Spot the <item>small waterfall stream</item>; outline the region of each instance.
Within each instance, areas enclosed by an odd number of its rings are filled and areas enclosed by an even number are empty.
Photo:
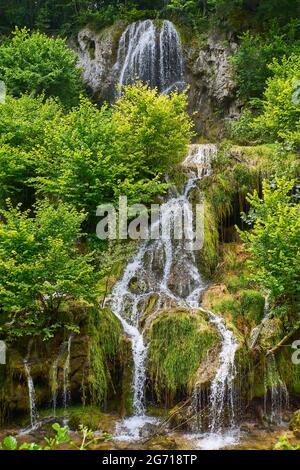
[[[56,411],[58,400],[58,396],[61,389],[59,382],[59,367],[62,367],[63,371],[62,396],[62,401],[65,412],[71,400],[70,383],[70,362],[71,348],[73,336],[71,333],[67,341],[63,341],[59,348],[57,356],[54,361],[52,365],[51,374],[51,387],[52,395],[51,402],[53,411],[53,415],[56,416]]]
[[[277,365],[275,355],[272,353],[265,358],[264,383],[265,392],[264,397],[264,415],[269,417],[270,422],[273,424],[282,424],[282,415],[284,410],[288,408],[289,404],[289,396],[286,384],[285,384],[280,375]],[[267,321],[271,318],[270,305],[270,294],[268,291],[265,296],[264,314],[260,325],[253,329],[250,339],[250,349],[252,349],[256,346],[263,328]]]
[[[269,416],[270,422],[272,424],[279,425],[283,423],[283,411],[288,408],[289,404],[289,396],[286,384],[284,382],[281,377],[277,366],[276,359],[274,354],[269,354],[266,359],[265,368],[265,385],[264,410],[265,416]]]
[[[31,374],[31,370],[30,365],[28,361],[28,359],[24,359],[24,367],[27,379],[28,389],[29,403],[30,411],[31,429],[35,429],[33,428],[37,425],[38,417],[38,413],[36,403],[36,397],[34,385],[33,380]]]
[[[211,171],[210,163],[216,152],[216,146],[198,145],[192,145],[185,163],[185,167],[198,169],[198,174],[191,170],[190,176],[181,194],[170,194],[169,200],[161,206],[161,216],[151,227],[151,233],[159,230],[159,239],[142,242],[138,251],[133,260],[129,262],[120,281],[115,285],[110,299],[112,310],[122,323],[125,333],[132,339],[132,345],[134,368],[133,390],[134,394],[133,404],[134,416],[126,419],[118,426],[119,439],[138,439],[145,423],[156,421],[145,415],[145,389],[146,377],[145,372],[148,347],[144,339],[140,323],[150,300],[154,298],[154,305],[151,310],[152,316],[161,309],[177,306],[181,306],[185,308],[196,309],[200,307],[201,295],[207,286],[203,280],[196,263],[195,251],[187,248],[187,242],[194,240],[193,213],[189,200],[190,192],[196,185],[199,178],[209,175]],[[230,425],[234,426],[234,413],[233,382],[235,375],[234,358],[238,345],[231,332],[226,328],[224,320],[211,312],[209,312],[210,321],[215,324],[222,340],[222,346],[219,359],[219,368],[211,387],[210,400],[210,432],[215,434],[221,432],[223,416],[225,412],[225,407],[229,405],[230,413]],[[184,238],[180,239],[172,236],[172,230],[178,228],[177,223],[182,214],[185,214]]]
[[[160,93],[167,93],[176,87],[182,88],[185,84],[184,80],[183,63],[182,53],[180,39],[175,27],[170,21],[164,20],[161,26],[157,26],[153,20],[137,21],[129,25],[123,33],[119,42],[117,61],[114,67],[118,78],[119,92],[122,93],[123,86],[139,80],[145,83],[149,83],[152,88],[157,87]]]
[[[63,404],[65,411],[70,403],[71,399],[70,382],[70,368],[71,348],[73,336],[72,334],[71,334],[68,339],[67,344],[67,352],[66,359],[64,364],[63,373]]]

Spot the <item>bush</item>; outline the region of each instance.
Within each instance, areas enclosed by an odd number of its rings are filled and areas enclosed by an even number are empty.
[[[11,39],[3,43],[0,48],[0,79],[5,82],[9,93],[17,97],[26,92],[32,93],[36,95],[41,94],[58,97],[65,106],[72,106],[78,103],[79,96],[83,89],[82,83],[80,75],[80,71],[76,66],[77,58],[75,54],[67,45],[65,40],[58,38],[57,39],[51,38],[39,32],[30,33],[26,28],[20,29],[16,28]]]
[[[299,316],[300,298],[300,253],[299,249],[300,243],[300,206],[291,195],[295,182],[284,177],[282,179],[276,178],[273,182],[263,181],[263,201],[256,192],[247,198],[252,208],[247,220],[254,225],[250,232],[239,232],[251,256],[250,265],[252,269],[254,279],[265,289],[269,291],[275,303],[289,306],[290,318],[294,315]]]
[[[13,317],[13,323],[7,327],[7,334],[13,337],[17,336],[41,334],[45,339],[52,337],[55,330],[69,323],[69,319],[60,314],[60,306],[69,299],[93,301],[95,297],[93,290],[95,280],[91,263],[93,254],[80,254],[73,241],[81,237],[80,227],[85,217],[84,213],[79,213],[71,207],[61,204],[56,208],[47,202],[43,202],[36,207],[35,218],[30,217],[29,212],[21,212],[19,207],[14,208],[10,205],[8,210],[1,210],[0,237],[0,274],[1,278],[0,301],[2,314]]]

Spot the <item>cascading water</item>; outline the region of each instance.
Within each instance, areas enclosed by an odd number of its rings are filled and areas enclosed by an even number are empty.
[[[264,383],[265,392],[264,397],[264,412],[265,416],[269,416],[270,422],[273,424],[281,424],[283,411],[289,406],[289,396],[286,384],[284,382],[281,377],[277,367],[275,355],[272,353],[267,356],[265,360]],[[269,300],[270,294],[268,291],[265,296],[264,314],[260,325],[253,329],[250,340],[250,349],[253,349],[257,343],[262,330],[265,324],[270,318],[270,302]]]
[[[56,416],[56,411],[58,399],[59,392],[61,385],[59,382],[59,367],[62,367],[63,371],[63,381],[62,400],[65,409],[70,400],[69,383],[68,385],[69,379],[70,357],[72,336],[70,336],[67,341],[63,341],[59,348],[57,356],[54,361],[52,365],[51,374],[51,389],[52,395],[51,402],[53,411],[53,415]]]
[[[70,367],[71,347],[72,343],[73,335],[71,334],[68,339],[67,344],[67,353],[65,362],[63,370],[63,405],[65,410],[66,410],[71,401],[70,380]]]
[[[117,61],[115,65],[115,69],[118,76],[119,93],[121,94],[124,85],[131,84],[140,79],[143,83],[149,83],[152,88],[157,87],[160,92],[168,93],[175,87],[181,88],[185,85],[184,78],[183,63],[181,45],[179,36],[173,24],[168,20],[163,21],[161,26],[156,26],[153,20],[137,21],[129,25],[125,30],[122,35],[119,43]]]
[[[266,417],[269,413],[270,421],[273,424],[282,424],[282,419],[283,411],[288,408],[289,402],[289,396],[288,391],[286,385],[282,379],[279,372],[277,367],[275,355],[271,353],[267,356],[265,364],[265,385],[264,410]]]
[[[32,429],[37,425],[38,419],[38,415],[36,403],[36,397],[34,385],[33,380],[31,374],[31,370],[30,365],[27,359],[24,359],[24,367],[27,379],[28,389],[29,403],[30,409],[31,429]]]
[[[134,371],[133,387],[134,395],[133,404],[134,416],[120,423],[118,430],[120,439],[137,439],[144,424],[154,420],[145,416],[145,385],[146,381],[145,368],[148,347],[144,340],[140,325],[140,321],[151,299],[152,301],[151,316],[156,314],[159,310],[173,306],[180,306],[192,309],[200,308],[200,298],[206,286],[197,267],[195,252],[191,249],[187,249],[187,242],[194,240],[193,213],[189,198],[191,190],[195,187],[199,178],[209,175],[211,171],[210,161],[216,153],[216,146],[198,145],[192,145],[188,156],[185,162],[186,167],[198,169],[198,175],[192,172],[181,194],[171,195],[169,199],[161,208],[160,217],[151,225],[150,234],[159,233],[156,240],[151,240],[143,242],[134,258],[127,266],[121,280],[115,285],[111,297],[111,308],[122,324],[125,332],[132,340]],[[233,425],[234,416],[233,383],[235,374],[234,361],[235,353],[238,345],[231,332],[225,326],[223,319],[208,311],[210,320],[217,328],[223,341],[219,361],[219,368],[211,387],[210,402],[210,430],[212,434],[220,431],[220,423],[225,412],[225,406],[229,406],[231,418],[229,423]],[[183,230],[183,237],[172,236],[181,229]],[[184,214],[184,227],[177,224]]]

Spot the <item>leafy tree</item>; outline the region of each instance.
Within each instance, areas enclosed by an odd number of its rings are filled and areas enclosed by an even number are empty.
[[[69,299],[88,302],[94,299],[93,287],[95,280],[91,263],[92,255],[80,253],[74,242],[81,237],[80,227],[85,217],[84,213],[79,213],[70,206],[60,204],[56,207],[45,201],[36,207],[35,218],[30,217],[29,212],[21,212],[19,207],[10,207],[6,210],[1,210],[2,223],[0,225],[0,309],[6,318],[11,317],[12,321],[7,331],[10,336],[16,336],[41,334],[46,338],[51,337],[56,329],[64,326],[72,328],[72,319],[65,313],[60,310],[62,304]]]
[[[67,106],[71,106],[78,103],[79,95],[83,91],[80,75],[80,71],[76,66],[76,56],[74,52],[68,48],[64,39],[48,37],[44,34],[37,32],[30,34],[26,28],[20,29],[16,28],[11,39],[3,43],[0,48],[0,79],[5,82],[9,93],[17,97],[26,92],[33,93],[36,95],[41,94],[58,97]]]
[[[0,105],[0,206],[5,207],[5,200],[9,197],[15,203],[22,202],[26,208],[30,207],[34,201],[34,191],[29,180],[36,175],[36,170],[41,164],[38,148],[43,144],[48,128],[52,126],[56,126],[62,115],[62,111],[61,106],[52,99],[44,100],[43,97],[33,98],[32,96],[24,95],[19,99],[8,96],[5,103]]]
[[[263,201],[256,192],[248,197],[248,201],[252,207],[247,220],[254,225],[250,232],[239,232],[248,250],[251,254],[251,265],[255,278],[265,289],[269,290],[274,300],[278,303],[287,304],[290,308],[290,314],[298,314],[300,303],[300,206],[291,193],[296,182],[284,177],[280,179],[276,177],[274,182],[263,181]]]
[[[179,162],[185,154],[191,133],[190,129],[191,123],[185,110],[186,96],[175,93],[170,96],[160,96],[156,90],[152,90],[141,84],[126,87],[123,95],[111,110],[104,105],[100,110],[87,100],[82,100],[80,106],[74,109],[61,119],[57,126],[52,126],[42,147],[37,150],[41,157],[40,176],[35,180],[40,193],[60,198],[93,215],[98,205],[104,203],[114,203],[120,195],[127,195],[130,202],[150,202],[156,194],[164,192],[167,186],[163,179],[164,173]]]
[[[250,127],[259,135],[269,140],[278,139],[287,139],[291,134],[299,129],[300,111],[299,86],[300,74],[300,55],[293,54],[289,57],[285,57],[280,61],[276,60],[269,66],[274,76],[268,80],[262,103],[263,107],[262,114],[250,123]]]
[[[234,66],[235,73],[235,77],[238,87],[238,96],[247,102],[253,98],[262,98],[265,88],[267,79],[272,76],[272,71],[269,65],[275,59],[281,59],[285,54],[289,55],[293,52],[300,52],[300,46],[299,41],[296,41],[294,34],[292,34],[293,25],[291,25],[288,32],[285,34],[279,28],[272,28],[267,35],[258,34],[254,34],[249,31],[243,34],[241,38],[241,43],[237,52],[232,58],[232,62]]]
[[[176,92],[169,95],[159,95],[157,90],[153,90],[139,82],[136,86],[126,86],[122,97],[116,103],[112,119],[116,126],[116,133],[117,139],[122,148],[123,155],[127,154],[141,168],[145,167],[144,174],[162,174],[180,162],[187,150],[187,146],[192,135],[191,131],[192,123],[186,111],[187,103],[187,96]]]

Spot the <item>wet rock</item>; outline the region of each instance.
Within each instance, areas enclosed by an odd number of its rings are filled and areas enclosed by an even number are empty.
[[[234,119],[239,113],[241,105],[237,100],[235,95],[236,85],[233,79],[233,72],[230,60],[231,56],[237,51],[237,44],[231,39],[222,34],[210,33],[205,41],[190,41],[182,45],[182,49],[184,68],[184,79],[189,85],[189,95],[190,111],[194,113],[197,131],[208,132],[208,127],[212,127],[214,122],[216,124],[215,112],[219,110],[224,118]],[[118,47],[120,38],[127,25],[122,22],[117,22],[112,26],[97,33],[88,27],[83,28],[78,35],[76,43],[71,44],[79,56],[79,65],[82,69],[83,79],[95,98],[100,102],[107,101],[112,101],[117,97],[116,90],[117,83],[116,76],[116,67]]]
[[[107,100],[111,101],[114,97],[114,89],[116,84],[113,72],[113,68],[116,58],[118,41],[124,27],[123,22],[118,22],[113,26],[105,29],[99,32],[94,31],[88,27],[83,28],[78,35],[76,44],[71,44],[79,56],[79,65],[82,69],[83,80],[96,98],[101,101]]]
[[[295,437],[300,439],[300,410],[298,410],[294,415],[289,424],[289,429],[294,432]]]

